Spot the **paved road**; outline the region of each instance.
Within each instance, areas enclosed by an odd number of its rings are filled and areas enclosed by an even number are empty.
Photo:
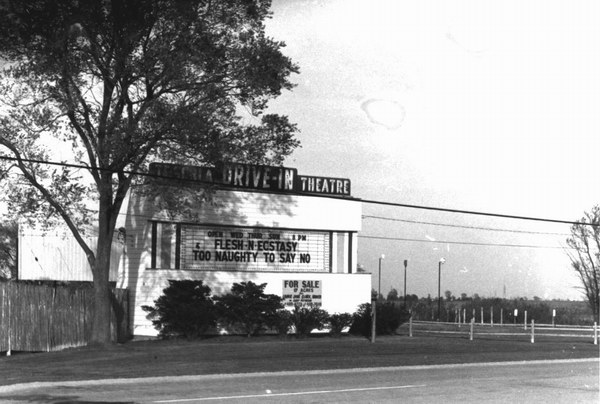
[[[599,360],[595,359],[426,366],[343,370],[200,376],[167,377],[131,380],[111,380],[0,387],[0,401],[9,403],[30,402],[51,403],[100,402],[185,403],[223,402],[228,403],[395,403],[400,402],[421,403],[444,402],[479,403],[483,402],[500,403],[600,403]]]

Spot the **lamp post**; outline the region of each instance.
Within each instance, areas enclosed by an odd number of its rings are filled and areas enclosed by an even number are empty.
[[[382,253],[379,259],[379,264],[378,283],[378,290],[377,299],[379,298],[381,287],[381,276],[382,260],[385,259],[385,255],[383,254]]]
[[[386,257],[383,253],[379,259],[378,283],[377,297],[371,299],[371,343],[374,343],[376,338],[376,306],[378,298],[380,293],[381,283],[381,272],[382,260]]]
[[[438,312],[437,319],[438,323],[440,321],[441,305],[441,268],[443,263],[445,263],[445,258],[441,258],[439,261],[438,272]]]
[[[404,261],[404,304],[405,308],[407,304],[407,269],[408,261],[406,258]]]

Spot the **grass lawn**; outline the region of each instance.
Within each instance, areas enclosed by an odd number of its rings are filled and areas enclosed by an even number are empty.
[[[553,359],[598,358],[599,348],[589,339],[539,338],[534,345],[525,337],[497,337],[482,335],[470,341],[467,335],[437,335],[416,333],[414,337],[402,336],[381,336],[373,345],[368,339],[350,336],[335,338],[327,336],[316,336],[305,339],[283,338],[268,336],[250,338],[231,336],[192,341],[184,340],[163,341],[159,340],[135,341],[103,348],[83,348],[47,353],[18,353],[8,357],[0,357],[0,385],[31,382],[186,375],[328,369],[461,363]]]

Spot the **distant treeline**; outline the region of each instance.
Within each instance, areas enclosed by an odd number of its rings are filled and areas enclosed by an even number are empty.
[[[473,317],[478,324],[482,321],[482,313],[484,323],[504,324],[523,323],[527,311],[527,322],[534,320],[539,324],[590,325],[594,323],[592,311],[586,301],[543,300],[535,296],[533,300],[525,298],[504,299],[500,298],[481,298],[476,294],[471,297],[463,295],[458,299],[447,292],[441,299],[439,320],[445,322],[470,322]],[[400,296],[392,290],[385,299],[381,294],[377,300],[392,301],[401,306],[405,304],[407,309],[411,311],[414,320],[429,321],[434,321],[438,319],[438,299],[430,297],[420,298],[416,295]]]

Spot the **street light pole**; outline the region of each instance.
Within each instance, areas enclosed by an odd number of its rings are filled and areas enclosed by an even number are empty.
[[[381,283],[381,268],[382,260],[386,257],[383,253],[379,259],[378,283],[377,295],[374,299],[371,295],[371,343],[374,343],[376,338],[376,306],[378,298],[380,293]]]
[[[384,253],[383,255],[382,253],[379,259],[379,264],[378,283],[378,292],[377,299],[379,298],[381,287],[381,275],[382,261],[385,257]]]
[[[407,304],[407,269],[408,261],[406,258],[404,261],[404,304],[405,308]]]
[[[441,269],[442,265],[445,261],[446,260],[442,257],[439,261],[438,274],[438,312],[437,319],[438,323],[440,321],[441,305]]]

